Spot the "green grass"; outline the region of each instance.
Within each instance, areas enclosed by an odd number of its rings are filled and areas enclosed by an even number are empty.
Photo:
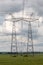
[[[38,55],[25,57],[19,55],[16,57],[11,57],[13,56],[9,55],[5,54],[7,55],[3,54],[1,55],[0,53],[0,65],[43,65],[43,55]]]

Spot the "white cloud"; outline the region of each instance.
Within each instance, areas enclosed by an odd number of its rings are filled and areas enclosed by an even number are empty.
[[[2,26],[2,25],[0,25],[0,33],[2,33],[2,29],[3,31]]]
[[[43,26],[40,26],[38,30],[39,35],[43,35]]]
[[[39,20],[41,23],[43,21],[43,17],[40,17]]]

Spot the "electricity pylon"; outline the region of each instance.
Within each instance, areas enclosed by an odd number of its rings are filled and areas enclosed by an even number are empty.
[[[21,21],[21,27],[23,30],[23,21],[28,22],[28,34],[27,38],[28,36],[27,42],[28,40],[27,45],[27,53],[30,52],[32,52],[33,54],[34,55],[34,54],[33,51],[34,53],[33,41],[32,35],[32,31],[31,22],[34,22],[40,20],[36,18],[34,18],[32,17],[33,13],[31,13],[30,17],[26,18],[28,17],[23,17],[24,11],[25,0],[23,0],[23,8],[22,17],[16,18],[10,13],[10,14],[12,17],[12,19],[8,20],[10,19],[6,19],[7,21],[11,21],[13,23],[12,28],[12,34],[11,47],[11,53],[17,53],[17,40],[16,36],[17,36],[16,32],[16,28],[15,24],[16,26],[15,22],[17,22]],[[22,42],[22,36],[21,38],[21,42]],[[21,44],[22,44],[23,43],[21,43]]]
[[[16,25],[15,22],[19,22],[19,21],[25,21],[25,22],[28,22],[28,40],[27,40],[28,42],[27,42],[27,53],[31,51],[31,52],[34,52],[34,48],[33,48],[32,27],[31,27],[31,22],[33,22],[37,20],[38,21],[38,19],[35,19],[31,17],[31,18],[22,18],[22,17],[21,18],[15,18],[12,16],[12,19],[7,21],[12,21],[13,22],[13,25],[12,25],[12,40],[11,40],[12,42],[11,42],[11,53],[17,53],[17,38],[16,38],[16,26],[15,26]],[[33,53],[33,55],[35,54]],[[22,41],[22,38],[21,41]],[[29,50],[31,50],[29,51]],[[6,19],[7,20],[7,19]]]

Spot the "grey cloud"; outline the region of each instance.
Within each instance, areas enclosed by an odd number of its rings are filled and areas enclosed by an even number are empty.
[[[13,13],[13,12],[17,12],[21,10],[21,5],[16,5],[15,6],[13,5],[13,6],[3,6],[2,9],[0,9],[0,12],[2,12],[2,14],[10,13],[10,12]],[[1,8],[1,7],[0,7]]]
[[[0,16],[0,25],[2,25],[4,20],[4,16]]]
[[[14,2],[16,1],[13,2],[11,0],[9,1],[6,0],[4,3],[3,0],[1,4],[0,5],[0,12],[4,13],[3,12],[5,13],[16,12],[20,11],[22,6],[21,5],[23,4],[19,3]],[[17,1],[18,2],[20,0]]]
[[[19,12],[20,10],[22,10],[22,4],[18,2],[18,3],[14,1],[14,2],[11,0],[8,1],[8,0],[5,0],[3,1],[3,0],[2,1],[0,0],[0,24],[3,24],[4,18],[7,13]],[[16,1],[17,1],[17,0]],[[19,0],[18,1],[19,1]]]
[[[37,44],[39,43],[35,44],[34,45],[34,46],[38,46],[43,47],[43,42],[41,43]]]
[[[8,0],[4,0],[4,2],[3,1],[0,1],[0,12],[7,12],[8,14],[9,12],[17,12],[23,9],[22,7],[24,6],[22,5],[23,0],[10,0],[8,1]],[[27,0],[27,1],[25,1],[25,6],[26,6],[26,8],[33,8],[33,10],[35,10],[36,12],[38,12],[38,15],[43,16],[43,0]],[[26,3],[27,2],[27,3]]]
[[[29,9],[29,8],[33,8],[34,11],[37,12],[39,16],[43,16],[43,0],[28,0],[28,1],[25,6],[26,6],[26,9],[28,8]],[[27,5],[27,6],[26,5]]]
[[[35,11],[39,13],[38,14],[39,16],[43,16],[43,0],[34,0],[36,1],[33,0],[32,4],[31,4]],[[34,3],[33,4],[33,2],[34,2]]]

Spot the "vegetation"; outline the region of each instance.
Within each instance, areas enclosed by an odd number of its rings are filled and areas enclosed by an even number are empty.
[[[32,56],[32,55],[27,56],[23,56],[17,55],[19,56],[13,56],[6,54],[0,54],[0,65],[43,65],[43,55],[36,55]]]

